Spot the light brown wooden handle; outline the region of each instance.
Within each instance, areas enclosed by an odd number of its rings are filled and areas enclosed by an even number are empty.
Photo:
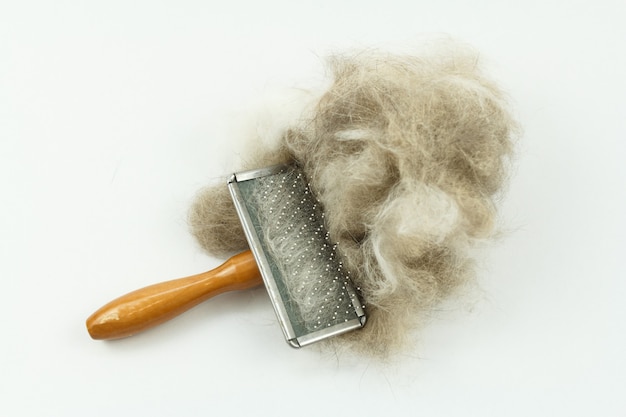
[[[148,329],[164,322],[184,312],[209,298],[227,291],[248,289],[262,284],[262,280],[256,263],[250,251],[246,251],[231,258],[216,269],[200,274],[156,284],[137,290],[113,300],[92,314],[86,321],[88,332],[93,339],[114,339],[126,337]]]

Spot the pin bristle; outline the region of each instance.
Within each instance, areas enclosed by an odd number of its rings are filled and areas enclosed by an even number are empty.
[[[324,223],[324,216],[321,205],[313,194],[305,177],[298,170],[286,169],[278,174],[256,179],[256,192],[251,195],[259,217],[266,250],[274,261],[289,295],[290,308],[296,308],[302,321],[301,325],[310,333],[356,318],[351,294],[346,288],[350,279],[349,274],[337,256],[336,245],[332,243]]]

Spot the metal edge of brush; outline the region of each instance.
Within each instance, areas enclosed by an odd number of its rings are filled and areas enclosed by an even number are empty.
[[[346,288],[357,317],[347,322],[334,325],[329,328],[309,333],[305,335],[297,336],[294,330],[285,305],[279,290],[269,261],[262,248],[260,238],[254,228],[252,220],[239,187],[237,183],[280,173],[285,170],[294,169],[294,165],[288,164],[282,164],[264,168],[245,171],[232,174],[227,183],[231,195],[251,250],[258,266],[283,332],[287,342],[291,347],[298,348],[311,344],[329,337],[335,336],[364,326],[366,322],[366,316],[354,286],[350,281],[346,281]]]
[[[297,348],[302,346],[298,344],[295,332],[288,317],[286,309],[281,297],[268,260],[261,246],[259,238],[256,232],[252,226],[252,220],[245,205],[244,199],[238,187],[238,182],[247,181],[263,176],[271,175],[280,172],[283,166],[274,166],[261,169],[242,172],[233,174],[228,181],[228,186],[237,212],[241,222],[250,248],[257,263],[270,298],[282,330],[288,343],[293,347]]]

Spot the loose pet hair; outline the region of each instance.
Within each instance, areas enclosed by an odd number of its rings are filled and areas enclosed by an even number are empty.
[[[332,83],[310,112],[294,125],[285,127],[283,134],[273,143],[265,143],[246,158],[248,169],[292,160],[301,165],[325,211],[328,230],[362,296],[369,318],[364,329],[335,338],[327,343],[338,349],[347,348],[375,356],[385,356],[406,347],[413,329],[421,324],[432,308],[472,278],[472,260],[469,251],[476,242],[493,234],[496,213],[494,201],[505,182],[516,129],[503,93],[480,69],[478,55],[465,47],[447,45],[420,55],[397,55],[368,51],[330,57],[329,63],[333,76]],[[207,252],[219,256],[247,249],[247,243],[224,183],[203,189],[190,210],[191,231]]]

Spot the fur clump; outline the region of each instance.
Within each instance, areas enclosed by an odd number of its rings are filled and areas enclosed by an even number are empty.
[[[294,160],[301,165],[325,211],[328,231],[361,293],[369,320],[363,330],[350,333],[330,341],[336,348],[356,349],[372,355],[385,356],[405,346],[413,330],[439,302],[465,284],[472,276],[470,249],[477,240],[489,237],[493,230],[495,212],[494,199],[506,179],[506,167],[516,126],[509,113],[502,92],[482,74],[477,65],[477,56],[470,51],[445,49],[420,56],[383,55],[369,52],[332,58],[330,62],[335,81],[320,99],[312,114],[294,126],[288,126],[273,148],[255,152],[258,165]],[[191,226],[200,243],[210,252],[216,254],[245,249],[245,241],[224,184],[201,193],[192,209]]]

